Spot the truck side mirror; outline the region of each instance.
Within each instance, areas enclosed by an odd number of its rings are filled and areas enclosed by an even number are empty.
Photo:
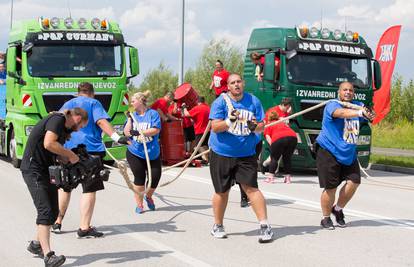
[[[275,53],[268,53],[266,54],[265,55],[265,59],[263,71],[263,79],[269,81],[274,82],[275,80]]]
[[[283,50],[281,50],[281,54],[285,55],[286,59],[289,60],[293,58],[293,57],[297,55],[297,53],[296,49],[291,49],[293,50],[287,50],[289,51]]]
[[[30,43],[26,43],[22,48],[22,51],[26,52],[30,52],[32,49],[34,45],[33,43],[29,42]]]
[[[373,61],[374,73],[374,90],[377,90],[381,88],[382,84],[382,80],[381,67],[378,61],[376,60]]]
[[[129,56],[130,70],[131,76],[127,78],[129,78],[137,76],[139,73],[139,63],[138,52],[137,48],[130,46],[129,47]]]
[[[9,71],[7,72],[9,73],[7,73],[9,77],[13,78],[18,81],[15,82],[21,85],[26,85],[27,83],[23,80],[21,76],[20,77],[17,73]]]

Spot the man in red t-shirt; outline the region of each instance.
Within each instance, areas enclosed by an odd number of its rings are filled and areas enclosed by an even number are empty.
[[[226,92],[228,91],[227,84],[227,80],[229,76],[229,72],[228,71],[224,69],[222,61],[218,60],[217,60],[215,64],[215,68],[216,68],[212,76],[212,81],[210,85],[210,89],[214,89],[216,97],[217,98],[221,93]]]
[[[198,104],[189,111],[185,108],[183,109],[185,117],[190,117],[194,120],[195,138],[195,143],[196,145],[200,142],[201,138],[205,131],[207,127],[209,121],[210,107],[205,103],[205,99],[203,96],[199,96],[198,100]],[[199,153],[206,151],[208,149],[208,145],[209,133],[208,133],[201,146],[198,152]],[[208,155],[204,155],[202,156],[204,163],[208,163]]]
[[[159,114],[162,121],[166,122],[167,121],[176,120],[178,119],[168,113],[168,108],[169,104],[173,101],[174,97],[174,94],[171,92],[167,92],[163,97],[158,99],[151,105],[151,109],[152,109],[156,110]]]
[[[193,123],[192,119],[188,117],[182,116],[182,113],[181,104],[177,102],[175,102],[169,106],[168,110],[168,114],[170,114],[176,118],[178,119],[182,119],[182,124],[184,135],[185,146],[186,152],[190,152],[193,150],[194,146],[195,135]]]

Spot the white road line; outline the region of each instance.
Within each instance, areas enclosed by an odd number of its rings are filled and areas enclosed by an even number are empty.
[[[389,225],[397,226],[401,226],[414,231],[414,223],[406,221],[380,215],[349,209],[347,207],[346,211],[347,215],[353,216],[359,218],[366,218]],[[293,204],[314,208],[318,210],[320,209],[320,203],[303,199],[280,194],[261,190],[265,197],[269,197],[274,198],[280,200],[284,200],[289,201]],[[181,178],[192,181],[200,183],[208,184],[212,185],[212,182],[208,179],[204,179],[197,176],[185,174]],[[169,171],[164,175],[175,177],[174,174],[178,174],[178,172]],[[238,187],[233,188],[237,191],[239,191]]]
[[[212,266],[202,261],[190,256],[175,249],[146,236],[143,234],[135,232],[131,232],[131,230],[126,227],[122,226],[116,226],[115,229],[125,234],[129,237],[131,237],[152,247],[159,250],[170,251],[172,252],[166,255],[168,255],[173,257],[179,260],[180,261],[190,265],[191,266],[213,267]]]

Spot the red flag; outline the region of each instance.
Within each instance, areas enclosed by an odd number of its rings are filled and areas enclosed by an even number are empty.
[[[378,44],[376,52],[375,58],[381,66],[382,85],[380,89],[374,92],[373,102],[374,104],[374,110],[377,115],[373,122],[375,124],[381,121],[387,115],[390,110],[390,97],[391,81],[396,59],[399,38],[401,27],[401,25],[397,25],[391,27],[384,32]]]

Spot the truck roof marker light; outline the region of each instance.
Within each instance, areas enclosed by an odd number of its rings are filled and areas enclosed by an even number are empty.
[[[92,27],[97,30],[98,29],[100,28],[101,24],[99,19],[97,18],[93,18],[91,22]]]
[[[358,42],[359,38],[359,34],[356,32],[354,33],[353,34],[353,39],[352,37],[353,42]]]
[[[303,28],[299,28],[299,31],[302,38],[307,38],[309,33],[309,29],[306,27],[301,27]]]
[[[321,32],[321,37],[324,39],[328,39],[330,36],[330,30],[327,28],[323,28]]]
[[[341,30],[337,29],[336,29],[333,34],[333,36],[335,40],[339,40],[342,39],[342,34]]]
[[[129,95],[126,93],[125,93],[122,101],[122,105],[128,106],[129,104]]]
[[[108,23],[106,19],[105,19],[101,21],[101,29],[103,30],[107,30],[108,26]]]
[[[69,17],[65,19],[64,22],[66,28],[71,29],[73,26],[73,19],[70,17]]]
[[[51,17],[50,24],[54,29],[58,28],[60,23],[60,19],[56,17],[53,17],[52,19]]]
[[[48,18],[42,18],[41,21],[42,27],[45,29],[49,29],[50,25],[50,22]]]
[[[86,28],[87,20],[84,18],[80,18],[78,21],[78,25],[81,29],[85,29]]]
[[[352,31],[348,31],[347,30],[346,34],[345,38],[346,36],[346,41],[351,42],[353,38],[353,32]]]
[[[312,27],[310,30],[310,37],[315,38],[318,36],[319,32],[319,31],[316,27]]]

